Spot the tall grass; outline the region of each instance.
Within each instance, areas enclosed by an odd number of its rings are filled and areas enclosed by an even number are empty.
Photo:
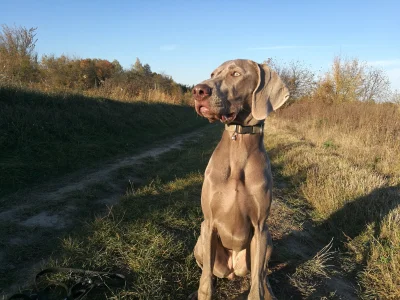
[[[163,91],[155,89],[150,89],[143,91],[141,91],[137,94],[133,94],[130,90],[119,87],[115,87],[109,86],[106,83],[105,85],[96,89],[87,90],[82,93],[86,96],[93,97],[104,97],[115,100],[127,102],[141,101],[152,102],[160,102],[172,104],[191,104],[191,92],[176,92],[173,94],[169,94]]]
[[[269,122],[276,130],[269,133],[274,137],[271,147],[279,153],[276,163],[283,164],[283,174],[292,180],[315,209],[317,219],[325,224],[329,224],[329,230],[338,237],[352,254],[359,267],[355,270],[361,286],[360,297],[367,299],[400,299],[400,293],[400,124],[400,110],[398,105],[385,103],[381,104],[357,102],[346,102],[338,104],[329,104],[311,101],[301,101],[277,113]]]
[[[172,134],[178,134],[190,130],[207,123],[195,115],[193,108],[157,102],[129,101],[116,101],[101,97],[86,97],[80,94],[60,93],[45,93],[21,88],[0,86],[0,196],[48,179],[85,167],[91,166],[115,156],[134,153],[141,147]]]
[[[303,101],[278,112],[278,118],[285,121],[287,126],[299,132],[306,138],[321,146],[334,148],[341,147],[341,153],[353,163],[369,168],[385,176],[394,176],[396,181],[400,175],[400,106],[392,103],[348,102],[332,105],[316,101]]]

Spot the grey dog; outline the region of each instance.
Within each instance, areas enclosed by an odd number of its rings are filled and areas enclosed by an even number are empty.
[[[226,124],[221,140],[212,155],[206,169],[201,197],[201,204],[204,217],[201,227],[201,232],[194,250],[195,258],[202,270],[198,291],[190,296],[191,299],[212,299],[214,276],[221,278],[233,278],[237,276],[244,276],[251,271],[251,287],[247,299],[274,299],[267,278],[267,266],[272,250],[272,241],[266,222],[270,209],[272,197],[272,178],[269,160],[263,142],[264,121],[270,112],[282,106],[289,97],[289,91],[277,74],[267,66],[248,60],[237,59],[226,62],[213,71],[210,78],[195,86],[193,92],[196,112],[211,122],[220,121]]]

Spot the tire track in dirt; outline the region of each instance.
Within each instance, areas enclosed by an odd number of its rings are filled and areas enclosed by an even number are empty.
[[[40,245],[44,238],[58,244],[57,239],[83,219],[87,218],[86,213],[94,214],[90,208],[97,207],[99,213],[105,210],[107,205],[116,204],[125,191],[128,182],[139,183],[140,179],[130,176],[118,176],[118,172],[125,168],[134,168],[140,168],[141,162],[149,158],[155,158],[169,151],[179,150],[186,141],[195,140],[200,135],[204,134],[207,127],[170,139],[162,141],[138,154],[122,158],[105,164],[98,168],[69,175],[58,180],[40,185],[29,191],[24,191],[9,197],[9,201],[14,202],[22,197],[26,200],[21,204],[10,206],[0,214],[0,223],[11,223],[8,235],[4,237],[7,250],[0,250],[0,278],[13,273],[13,277],[8,286],[2,286],[0,291],[3,295],[16,292],[19,286],[26,286],[52,253],[44,251],[43,255],[31,255],[23,254],[14,256],[10,254],[26,249],[41,249]],[[334,254],[328,263],[335,272],[329,272],[329,277],[322,277],[293,281],[296,277],[296,270],[305,266],[326,246],[324,233],[316,230],[304,205],[294,206],[287,200],[293,196],[287,190],[289,184],[279,176],[279,170],[273,166],[274,178],[274,198],[271,214],[268,222],[274,242],[274,249],[271,261],[269,278],[273,289],[278,299],[356,299],[355,288],[350,281],[342,276]],[[243,279],[238,279],[233,282],[225,281],[221,283],[225,290],[230,291],[235,290],[245,296],[249,283],[249,276]],[[301,285],[310,285],[310,295],[305,296],[296,285]],[[88,195],[91,206],[82,208],[82,194]],[[104,190],[91,194],[91,190],[99,185],[108,187]],[[233,299],[224,297],[222,292],[220,299]],[[301,286],[300,288],[308,289],[308,286]]]
[[[29,190],[22,191],[2,199],[1,203],[17,203],[0,212],[0,224],[5,224],[10,230],[5,230],[6,234],[1,237],[2,250],[0,250],[0,279],[0,295],[5,295],[16,292],[19,286],[25,286],[45,262],[52,249],[47,249],[42,256],[39,252],[34,255],[26,254],[31,249],[41,249],[45,239],[57,243],[58,238],[73,228],[86,215],[92,215],[95,210],[99,213],[106,211],[108,205],[114,205],[126,191],[127,185],[140,182],[139,178],[118,176],[118,171],[127,168],[140,168],[141,161],[151,158],[155,158],[170,151],[175,151],[181,148],[185,142],[196,140],[198,136],[203,134],[208,125],[192,132],[156,142],[149,148],[137,154],[121,158],[103,165],[94,169],[84,170],[37,186]],[[91,197],[91,203],[89,211],[81,211],[81,194],[90,193],[93,188],[100,187],[101,192],[97,193],[101,197]],[[7,280],[3,278],[11,278]]]

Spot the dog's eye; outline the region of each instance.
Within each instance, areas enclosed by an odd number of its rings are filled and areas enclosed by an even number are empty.
[[[234,72],[232,75],[232,76],[237,77],[241,75],[239,72]]]

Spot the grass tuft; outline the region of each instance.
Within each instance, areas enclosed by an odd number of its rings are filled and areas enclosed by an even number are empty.
[[[328,244],[319,251],[317,253],[313,258],[298,266],[295,272],[292,276],[289,276],[291,284],[297,288],[304,297],[308,297],[313,294],[321,283],[323,278],[330,278],[329,274],[329,270],[332,266],[328,264],[333,258],[334,253],[331,249],[333,245],[333,238]]]

